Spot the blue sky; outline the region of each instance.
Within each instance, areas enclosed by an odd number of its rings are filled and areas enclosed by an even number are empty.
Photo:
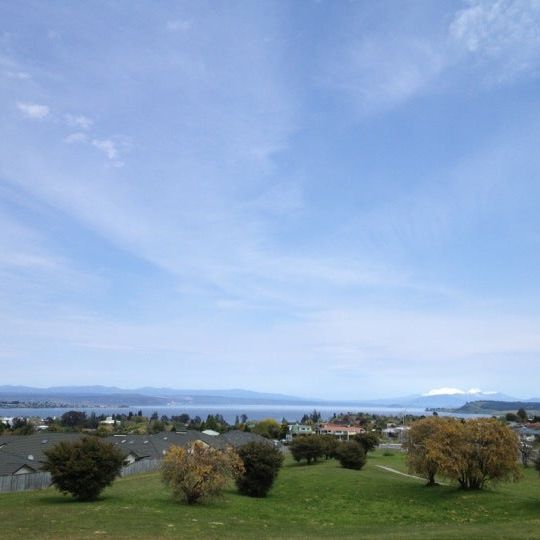
[[[540,151],[540,4],[536,1],[345,2],[296,0],[289,2],[0,2],[0,371],[3,384],[109,384],[130,388],[146,385],[200,388],[238,387],[308,396],[358,399],[424,392],[436,387],[480,388],[528,398],[539,393],[535,376],[540,350]]]

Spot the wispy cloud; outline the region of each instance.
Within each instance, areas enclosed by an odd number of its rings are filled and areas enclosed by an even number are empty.
[[[11,79],[22,80],[27,80],[31,79],[31,75],[29,73],[22,71],[5,71],[5,76]]]
[[[487,75],[492,82],[506,82],[522,75],[537,76],[540,69],[540,4],[534,0],[499,0],[495,1],[479,0],[471,0],[468,7],[458,12],[449,27],[449,33],[452,39],[471,55],[485,64],[492,63],[492,67]]]
[[[86,130],[90,129],[94,123],[93,120],[83,115],[65,114],[64,118],[68,126]]]
[[[24,117],[29,119],[40,120],[44,119],[48,117],[50,113],[50,108],[45,105],[33,103],[18,102],[17,105],[18,110],[22,113]]]
[[[64,142],[71,144],[74,143],[83,143],[88,142],[89,138],[87,134],[83,132],[76,132],[71,134],[70,134],[64,138]]]

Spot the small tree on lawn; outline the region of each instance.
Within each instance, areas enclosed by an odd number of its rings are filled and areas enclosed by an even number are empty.
[[[362,447],[366,453],[375,449],[378,445],[380,441],[379,437],[376,433],[372,432],[366,432],[364,433],[358,434],[354,436],[353,440],[359,443]]]
[[[63,493],[71,493],[76,500],[84,501],[95,500],[104,488],[112,483],[115,478],[119,475],[124,462],[124,458],[120,450],[113,445],[95,437],[85,437],[74,442],[61,442],[49,450],[45,452],[46,460],[42,469],[51,473],[52,483]]]
[[[315,435],[309,436],[297,436],[292,442],[289,447],[293,458],[298,462],[305,459],[308,464],[315,462],[324,455],[323,443],[320,437]]]
[[[243,463],[244,469],[243,474],[237,477],[236,483],[240,493],[254,497],[265,497],[273,484],[283,463],[283,455],[280,450],[271,445],[263,443],[252,442],[243,446],[238,450],[238,454]]]
[[[232,450],[220,451],[207,446],[197,441],[186,448],[172,446],[166,454],[162,466],[162,478],[165,484],[172,489],[173,498],[192,504],[220,495],[229,482],[242,474],[244,468],[242,462],[236,453]]]
[[[361,445],[355,441],[345,441],[340,443],[336,451],[336,455],[342,467],[350,469],[360,470],[366,464],[366,453]]]
[[[439,472],[440,462],[439,456],[434,454],[433,447],[431,442],[444,427],[449,422],[454,420],[438,417],[431,416],[417,421],[413,423],[407,435],[404,445],[407,452],[406,458],[408,466],[410,472],[423,475],[427,481],[427,486],[431,487],[437,485],[435,478],[437,473]]]

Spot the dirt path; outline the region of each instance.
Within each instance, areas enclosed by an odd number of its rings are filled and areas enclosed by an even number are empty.
[[[380,468],[388,472],[391,472],[406,477],[424,481],[425,483],[426,479],[424,478],[402,472],[393,468],[386,466],[380,465],[376,465],[376,467]],[[443,485],[448,485],[441,482],[438,482],[438,484]]]

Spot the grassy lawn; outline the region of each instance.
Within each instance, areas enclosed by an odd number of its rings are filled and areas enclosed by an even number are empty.
[[[276,486],[267,499],[252,499],[240,496],[231,488],[222,499],[210,504],[190,507],[174,502],[155,474],[133,476],[118,480],[96,503],[77,503],[51,489],[35,492],[0,494],[0,537],[5,540],[13,538],[145,538],[168,537],[193,538],[311,538],[315,537],[386,538],[540,538],[540,479],[534,469],[525,470],[523,480],[516,484],[506,484],[485,492],[467,493],[450,486],[425,488],[420,481],[381,470],[377,464],[405,471],[402,455],[385,456],[380,452],[371,456],[363,471],[343,470],[334,460],[309,466],[286,462]]]

